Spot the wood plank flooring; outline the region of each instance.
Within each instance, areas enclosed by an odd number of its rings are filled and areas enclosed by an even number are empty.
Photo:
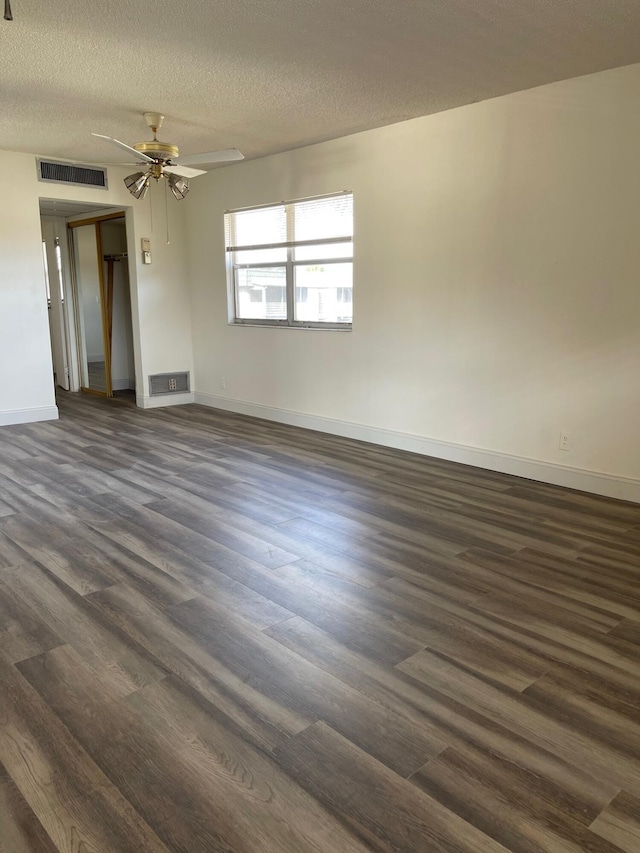
[[[196,406],[142,411],[122,401],[61,394],[60,421],[0,428],[0,853],[361,853],[365,851],[427,853],[640,852],[640,506]]]

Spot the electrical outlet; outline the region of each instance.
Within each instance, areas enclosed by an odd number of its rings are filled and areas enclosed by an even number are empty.
[[[170,378],[168,383],[169,391],[173,391],[177,390],[177,380],[174,378]]]
[[[227,389],[226,388],[226,381],[225,377],[220,377],[220,388],[223,390]]]
[[[559,442],[559,449],[565,451],[569,451],[571,448],[571,443],[569,434],[565,432],[561,432]]]

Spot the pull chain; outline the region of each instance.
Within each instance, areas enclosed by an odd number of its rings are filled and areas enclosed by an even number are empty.
[[[165,198],[165,205],[166,227],[167,245],[170,245],[169,222],[168,199],[168,188],[166,178],[164,182],[165,186],[165,190],[164,194]]]

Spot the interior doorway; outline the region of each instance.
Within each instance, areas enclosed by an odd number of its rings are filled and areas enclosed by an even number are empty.
[[[80,391],[105,397],[135,395],[135,367],[125,212],[121,210],[105,210],[84,204],[73,207],[73,203],[41,200],[41,216],[50,326],[53,372],[55,384],[65,390]]]

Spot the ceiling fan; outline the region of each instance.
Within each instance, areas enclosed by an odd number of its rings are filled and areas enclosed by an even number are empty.
[[[157,133],[164,120],[164,115],[154,112],[145,112],[143,117],[155,136],[151,142],[143,142],[130,146],[114,138],[101,134],[94,133],[91,135],[107,140],[134,155],[138,162],[124,165],[139,165],[140,160],[147,165],[147,172],[139,171],[128,176],[123,180],[128,190],[136,199],[142,199],[146,194],[152,178],[157,182],[166,176],[168,186],[175,198],[179,200],[184,198],[189,191],[188,179],[207,173],[204,169],[192,168],[194,166],[206,166],[218,163],[242,160],[244,156],[235,148],[221,150],[189,156],[178,160],[179,150],[177,146],[157,140]]]

